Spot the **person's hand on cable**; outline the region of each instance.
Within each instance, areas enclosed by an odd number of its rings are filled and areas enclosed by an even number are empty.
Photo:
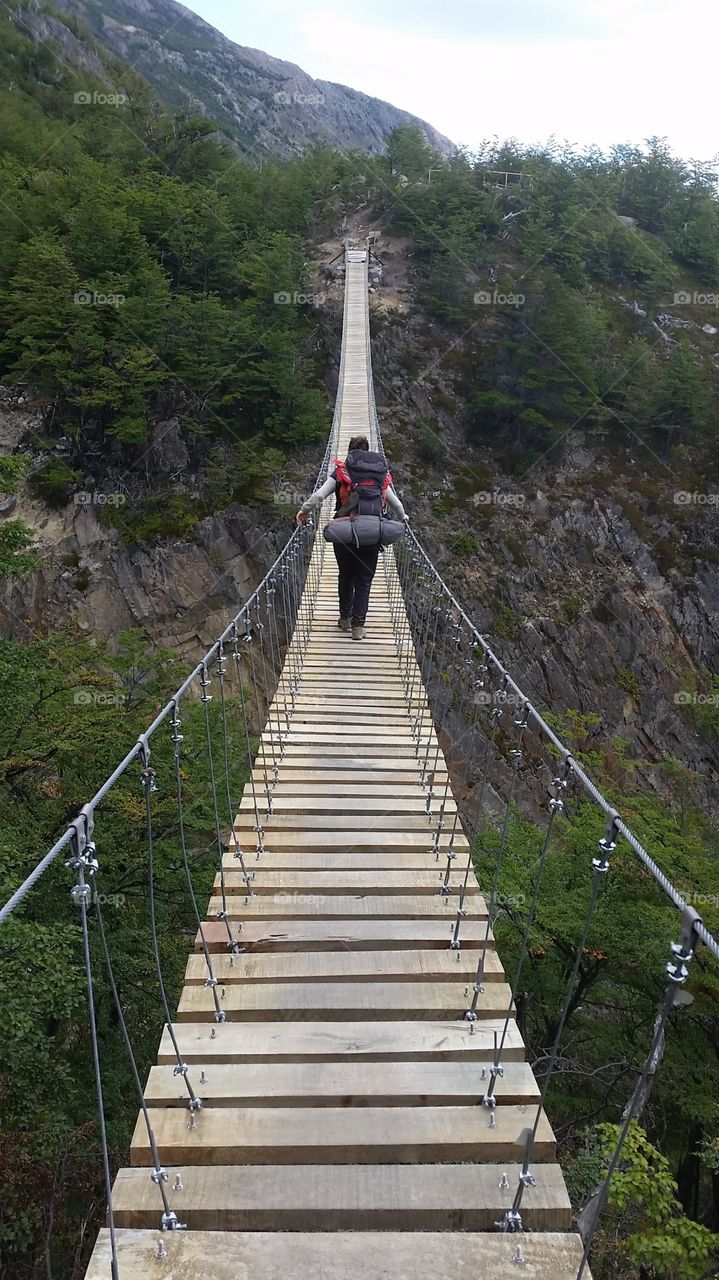
[[[309,519],[310,515],[308,511],[301,507],[296,514],[296,521],[297,525],[302,525],[306,524]]]

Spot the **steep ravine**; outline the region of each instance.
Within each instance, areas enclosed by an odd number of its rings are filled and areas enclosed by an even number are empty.
[[[706,813],[718,813],[719,748],[701,713],[707,705],[706,671],[716,671],[719,658],[719,571],[715,551],[719,526],[716,508],[678,507],[671,500],[679,482],[627,447],[613,451],[578,431],[524,477],[506,474],[489,446],[469,450],[460,420],[461,406],[446,408],[450,391],[441,360],[452,339],[417,309],[407,242],[383,235],[376,247],[385,262],[384,278],[373,287],[373,360],[379,410],[393,471],[417,533],[474,620],[535,704],[558,717],[560,731],[567,732],[566,712],[576,712],[574,746],[598,753],[619,784],[672,795],[674,759],[691,775],[696,801]],[[100,522],[95,510],[71,506],[51,512],[24,490],[14,511],[36,531],[43,567],[24,582],[0,587],[3,634],[26,640],[32,631],[76,625],[82,632],[113,636],[126,627],[141,627],[157,645],[169,645],[191,660],[197,657],[253,588],[276,555],[290,529],[287,509],[232,506],[201,521],[195,537],[125,548],[116,532]],[[332,240],[317,248],[317,282],[327,298],[318,318],[321,342],[335,363],[341,322],[341,284],[329,282],[325,266],[340,246]],[[0,424],[2,448],[12,448],[33,423],[29,413],[5,406]],[[425,460],[418,439],[418,422],[432,420],[445,448],[441,462]],[[305,492],[316,462],[308,453],[287,466],[287,488]],[[422,343],[431,373],[417,381],[402,360],[409,343]],[[498,758],[492,779],[499,791],[507,767]],[[328,375],[328,424],[336,373]],[[351,229],[357,236],[370,229],[355,218]],[[683,487],[690,488],[690,459]]]
[[[388,302],[380,285],[373,299],[374,323],[373,368],[385,443],[417,534],[473,619],[535,705],[559,717],[560,731],[570,731],[566,713],[572,711],[578,749],[600,753],[606,772],[627,788],[675,794],[674,759],[691,774],[697,802],[707,813],[718,814],[719,744],[702,713],[713,706],[707,675],[719,665],[719,516],[715,505],[689,503],[675,496],[701,488],[697,463],[688,455],[679,475],[642,447],[595,440],[578,429],[525,474],[511,474],[501,466],[502,443],[470,445],[459,420],[462,409],[442,357],[459,346],[455,335],[421,312],[414,303],[415,283],[405,242],[383,235],[376,248],[385,261]],[[422,455],[421,428],[429,422],[443,450],[441,462]],[[407,352],[422,352],[422,371],[416,378],[406,372]]]

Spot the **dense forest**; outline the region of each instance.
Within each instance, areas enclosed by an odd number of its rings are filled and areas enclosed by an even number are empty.
[[[433,482],[454,464],[442,423],[451,416],[473,465],[495,460],[521,480],[581,420],[611,461],[617,443],[634,442],[651,457],[659,478],[668,462],[689,488],[709,488],[717,473],[719,205],[711,166],[681,163],[660,140],[603,155],[489,142],[481,154],[438,160],[414,127],[397,129],[381,158],[316,148],[294,161],[247,164],[207,118],[168,114],[144,82],[62,18],[93,57],[93,75],[13,22],[5,22],[0,54],[0,192],[5,222],[0,248],[0,381],[35,406],[41,426],[0,460],[0,496],[28,489],[57,509],[86,488],[125,492],[132,501],[102,511],[126,542],[190,536],[199,519],[231,502],[263,503],[270,474],[321,455],[329,419],[324,383],[336,355],[320,325],[313,247],[359,207],[412,244],[416,276],[412,305],[442,337],[441,368],[432,387],[434,414],[420,415],[403,441],[389,423],[385,438]],[[0,935],[0,1253],[0,1277],[81,1276],[104,1204],[79,935],[68,870],[60,863]],[[70,631],[0,644],[0,890],[7,897],[150,720],[183,673],[175,654],[154,649],[151,636],[79,637]],[[719,1248],[719,1028],[716,971],[702,960],[690,984],[692,1003],[677,1017],[651,1102],[632,1141],[598,1247],[595,1276],[690,1279],[709,1274]],[[565,1072],[548,1102],[576,1208],[606,1167],[608,1130],[621,1116],[655,1016],[669,912],[627,859],[603,905],[569,1032]],[[104,812],[103,853],[112,959],[141,1075],[155,1056],[163,1015],[150,948],[141,788],[136,777],[117,789]],[[707,923],[719,924],[716,827],[698,804],[692,779],[676,760],[673,804],[639,794],[620,741],[598,756],[585,718],[566,710],[557,726],[676,880],[708,894]],[[559,994],[580,928],[578,863],[595,833],[581,811],[551,862],[528,967],[525,1031],[538,1059],[550,1041]],[[161,956],[168,989],[176,992],[193,932],[170,801],[172,755],[166,742],[156,757],[160,790],[156,860]],[[112,1159],[123,1163],[138,1106],[96,937],[96,998]],[[198,707],[189,710],[185,756],[188,844],[199,898],[211,887],[213,826]],[[156,422],[177,419],[193,465],[170,486],[147,470],[147,443]],[[0,521],[0,576],[28,580],[39,562],[32,529],[15,518]],[[504,892],[525,899],[540,833],[524,815],[515,813]],[[399,357],[402,377],[425,386],[433,349],[407,339]],[[497,927],[509,969],[521,922],[507,910]],[[238,738],[227,764],[236,795],[247,764]],[[714,743],[719,725],[715,701],[707,703],[697,729]],[[377,342],[388,349],[392,315],[377,318]],[[485,870],[495,836],[487,831],[476,857]],[[469,530],[455,556],[471,556],[478,533]],[[439,520],[453,513],[442,494],[433,507]],[[123,104],[103,101],[121,81]]]

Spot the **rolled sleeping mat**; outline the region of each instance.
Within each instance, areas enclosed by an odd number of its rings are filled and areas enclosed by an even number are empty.
[[[405,526],[403,522],[385,517],[366,515],[353,515],[345,517],[340,517],[330,521],[324,528],[323,532],[325,540],[343,545],[366,546],[380,545],[385,546],[398,541],[404,536]]]

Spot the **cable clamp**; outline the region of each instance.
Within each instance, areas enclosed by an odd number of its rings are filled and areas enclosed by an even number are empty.
[[[147,765],[142,770],[140,776],[143,789],[148,793],[153,793],[158,791],[156,780],[156,771],[151,766]]]
[[[173,1210],[167,1210],[163,1212],[161,1219],[161,1230],[166,1231],[187,1230],[186,1224],[180,1223],[177,1216]],[[166,1256],[162,1255],[158,1252],[157,1257]]]
[[[689,976],[688,963],[692,960],[694,953],[692,949],[685,949],[684,943],[670,943],[673,959],[667,962],[666,969],[669,980],[678,984],[683,984]]]
[[[154,1183],[159,1185],[162,1182],[168,1182],[168,1175],[167,1171],[164,1167],[160,1167],[151,1173],[151,1179]]]

